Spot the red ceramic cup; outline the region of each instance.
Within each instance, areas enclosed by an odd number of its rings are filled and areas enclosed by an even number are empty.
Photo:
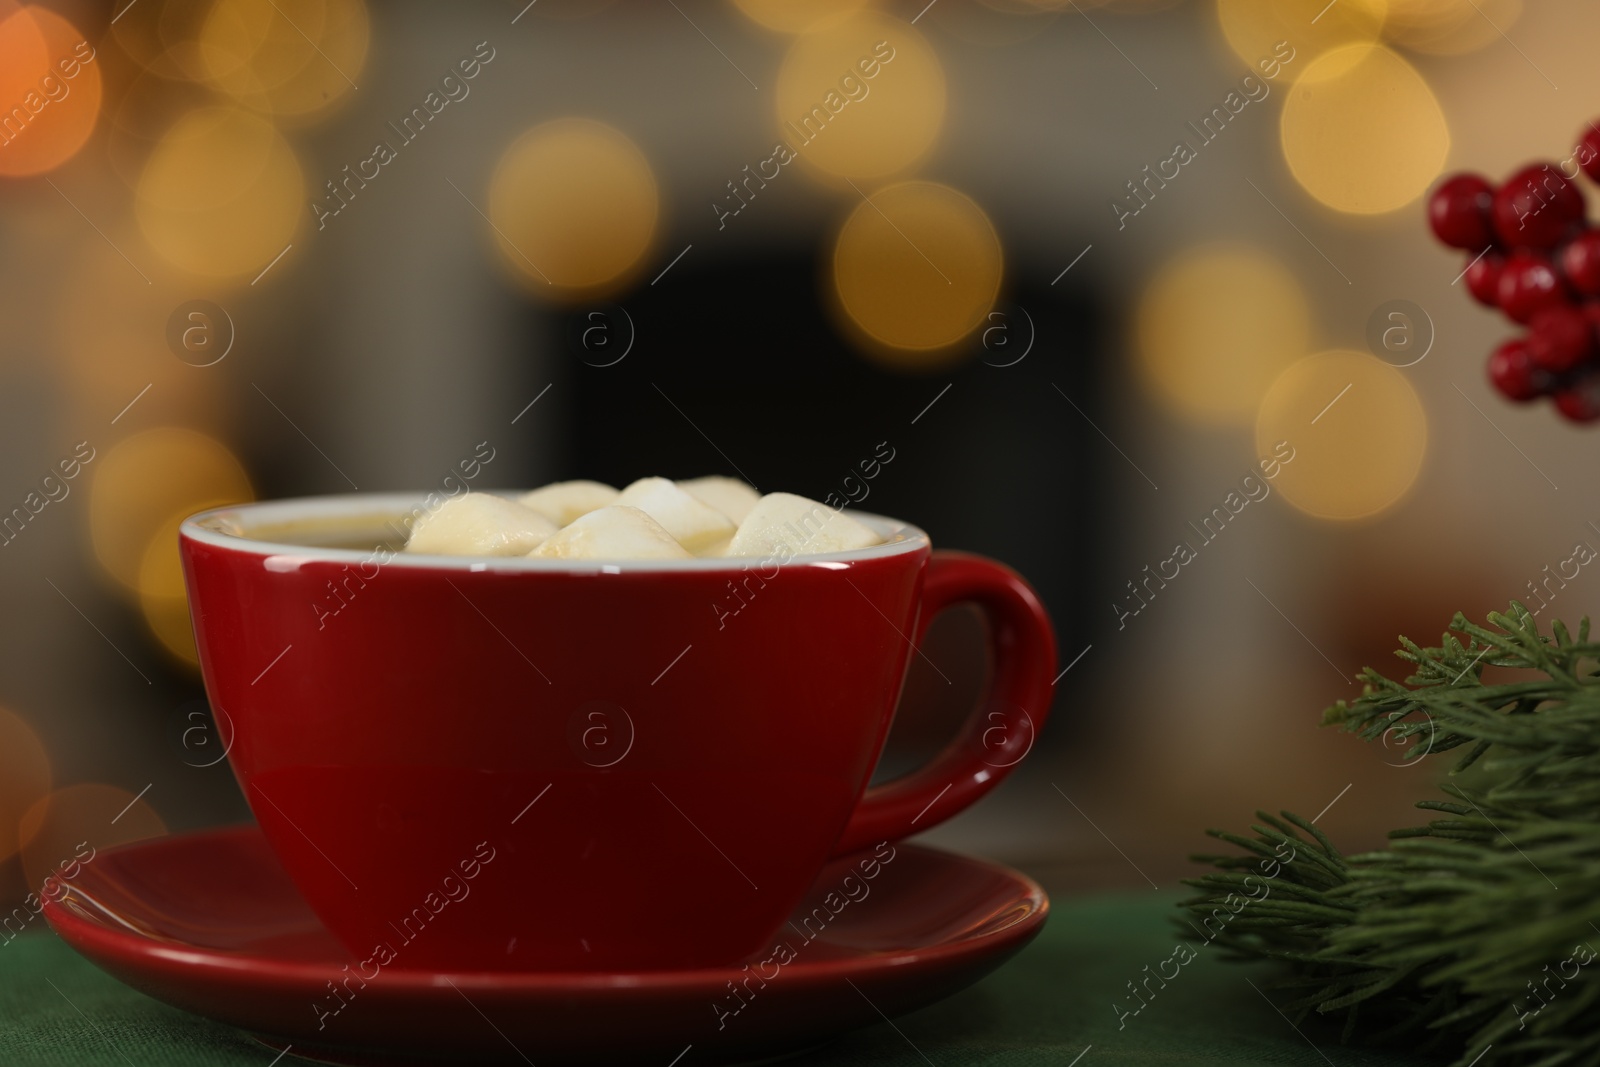
[[[204,681],[240,785],[269,842],[314,911],[351,950],[362,972],[385,966],[457,970],[636,970],[730,964],[767,947],[830,858],[922,831],[967,807],[998,783],[1026,752],[1048,712],[1055,664],[1052,628],[1033,590],[1014,572],[977,556],[931,551],[927,534],[899,521],[857,514],[889,539],[879,547],[772,562],[744,559],[614,562],[434,557],[335,547],[392,540],[414,497],[356,495],[247,505],[201,513],[183,524],[180,541]],[[910,655],[934,614],[970,602],[986,614],[994,667],[990,692],[953,742],[922,770],[874,789],[866,788],[897,706]]]

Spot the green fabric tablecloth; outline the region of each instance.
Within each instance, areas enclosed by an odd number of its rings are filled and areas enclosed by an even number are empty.
[[[1021,954],[983,982],[947,1001],[895,1021],[858,1032],[788,1064],[1024,1067],[1078,1063],[1079,1067],[1110,1065],[1253,1067],[1260,1065],[1324,1067],[1400,1067],[1438,1062],[1340,1045],[1328,1027],[1311,1024],[1299,1032],[1262,995],[1272,993],[1270,971],[1220,963],[1206,949],[1120,1030],[1113,1002],[1131,1004],[1125,984],[1169,956],[1173,948],[1171,894],[1149,894],[1059,901],[1043,934]],[[0,1064],[4,1067],[268,1067],[274,1054],[239,1032],[166,1006],[123,986],[79,957],[51,933],[24,935],[0,949]],[[280,1067],[301,1061],[290,1055]]]

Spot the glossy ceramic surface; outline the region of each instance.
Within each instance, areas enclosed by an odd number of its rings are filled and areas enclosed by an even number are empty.
[[[743,959],[769,942],[830,857],[899,838],[950,817],[992,788],[1025,753],[1048,710],[1055,661],[1049,624],[1032,590],[1013,572],[979,557],[932,552],[924,533],[896,521],[861,515],[889,539],[878,548],[777,563],[738,559],[647,562],[492,560],[397,555],[272,542],[379,536],[382,517],[402,514],[409,499],[361,495],[227,508],[184,523],[181,548],[206,689],[228,741],[231,765],[267,839],[311,908],[359,960],[402,946],[409,966],[458,970],[597,970],[700,967]],[[862,796],[893,716],[914,641],[941,608],[974,602],[989,616],[995,668],[991,695],[946,753],[919,773]]]
[[[63,939],[107,972],[160,1000],[241,1028],[295,1054],[345,1063],[681,1063],[684,1067],[782,1055],[937,1001],[977,981],[1023,947],[1044,925],[1049,903],[1037,883],[1009,869],[905,843],[830,862],[774,939],[741,966],[641,973],[441,973],[413,968],[403,946],[388,966],[353,959],[307,907],[256,827],[241,827],[156,839],[105,851],[44,912]]]

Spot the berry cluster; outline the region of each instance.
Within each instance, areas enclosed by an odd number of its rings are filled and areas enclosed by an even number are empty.
[[[1459,174],[1446,179],[1434,192],[1427,207],[1431,229],[1442,243],[1471,253],[1463,278],[1473,298],[1527,327],[1526,335],[1503,342],[1489,357],[1488,374],[1494,387],[1511,401],[1524,402],[1549,395],[1560,414],[1577,423],[1600,419],[1600,230],[1587,227],[1583,192],[1573,180],[1580,171],[1600,183],[1600,124],[1590,124],[1567,162],[1534,164],[1519,170],[1497,188],[1477,174]]]

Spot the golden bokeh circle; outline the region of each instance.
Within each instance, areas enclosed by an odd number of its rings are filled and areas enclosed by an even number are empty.
[[[137,67],[176,82],[198,80],[205,76],[205,67],[197,42],[202,27],[216,5],[216,0],[167,0],[155,5],[146,3],[124,4],[110,24],[107,40],[114,43]]]
[[[1410,50],[1433,54],[1454,55],[1472,52],[1505,39],[1504,35],[1523,13],[1523,0],[1388,0],[1390,11],[1384,34],[1387,39]]]
[[[177,358],[167,345],[167,322],[175,307],[195,294],[190,286],[174,287],[169,273],[157,269],[159,260],[141,265],[151,285],[101,236],[90,230],[80,248],[61,267],[46,306],[57,357],[51,369],[61,380],[70,408],[69,425],[93,425],[116,416],[137,396],[141,398],[116,429],[129,430],[165,419],[197,416],[212,426],[228,425],[236,416],[231,410],[237,402],[224,388],[225,378],[201,372]],[[130,219],[125,226],[105,225],[106,235],[121,248],[137,247],[138,235]],[[74,488],[83,488],[89,479],[83,477]]]
[[[184,666],[195,668],[200,664],[188,603],[185,597],[162,598],[141,594],[140,601],[141,614],[150,633],[167,653]]]
[[[1216,0],[1217,16],[1226,40],[1238,58],[1251,67],[1252,74],[1266,73],[1261,64],[1277,61],[1291,81],[1300,76],[1308,63],[1331,49],[1353,43],[1376,42],[1384,28],[1388,7],[1386,0],[1260,0]],[[1284,54],[1293,57],[1284,62]]]
[[[52,792],[32,805],[19,820],[23,872],[29,889],[38,894],[49,878],[56,884],[70,885],[85,864],[93,864],[99,853],[113,846],[164,835],[167,827],[147,799],[125,789],[101,783],[88,783],[69,786]]]
[[[1063,10],[1071,12],[1071,8],[1064,3],[1058,5],[1018,0],[973,0],[962,4],[936,4],[928,9],[917,25],[936,27],[938,33],[948,35],[963,42],[988,47],[1006,47],[1016,45],[1041,33],[1062,16]],[[1079,0],[1079,8],[1088,8],[1092,5]]]
[[[1293,460],[1282,465],[1275,484],[1290,504],[1314,517],[1333,520],[1356,520],[1379,514],[1396,504],[1414,484],[1420,472],[1428,439],[1427,417],[1414,388],[1398,369],[1367,353],[1339,349],[1303,358],[1281,373],[1262,400],[1256,423],[1255,440],[1259,455],[1268,455],[1281,440],[1294,448]]]
[[[833,280],[842,311],[871,339],[889,348],[873,352],[897,367],[927,367],[945,364],[949,358],[939,352],[971,335],[995,304],[1003,276],[1003,253],[997,233],[986,214],[969,196],[947,186],[927,181],[907,181],[880,188],[850,213],[839,234],[833,256]]]
[[[538,2],[522,9],[519,19],[524,15],[528,18],[557,22],[575,22],[593,17],[602,13],[614,6],[617,0],[538,0]]]
[[[946,78],[940,61],[926,38],[909,23],[869,10],[796,40],[782,61],[774,92],[779,137],[804,162],[831,176],[856,180],[881,179],[904,171],[925,158],[938,139],[946,114]]]
[[[635,272],[655,239],[661,206],[656,178],[647,158],[635,143],[618,129],[590,119],[564,118],[538,125],[517,138],[501,156],[491,180],[488,213],[504,263],[537,294],[562,296],[600,292],[619,286]]]
[[[11,12],[0,11],[0,115],[6,120],[0,128],[0,176],[23,177],[44,173],[61,165],[80,150],[94,130],[102,104],[101,58],[79,30],[63,17],[46,8],[30,5]]]
[[[1143,378],[1168,407],[1201,423],[1250,425],[1262,396],[1282,370],[1309,351],[1312,318],[1306,295],[1288,268],[1263,250],[1247,245],[1227,243],[1201,246],[1184,252],[1163,266],[1143,291],[1136,315],[1136,345]]]
[[[1375,214],[1397,210],[1421,196],[1440,173],[1450,148],[1450,135],[1443,111],[1429,86],[1407,61],[1385,47],[1356,44],[1338,48],[1313,61],[1289,92],[1280,119],[1283,152],[1292,174],[1310,195],[1334,210],[1355,214]]]
[[[141,558],[137,580],[142,615],[151,633],[166,650],[179,660],[190,665],[198,665],[198,655],[191,622],[178,545],[179,527],[188,514],[229,503],[221,499],[192,506],[186,505],[182,512],[171,515],[152,535]]]
[[[323,110],[354,91],[368,52],[371,34],[367,9],[362,0],[233,0],[213,6],[202,27],[197,44],[207,82],[253,109],[285,117]]]
[[[269,121],[239,107],[207,106],[190,111],[173,124],[153,150],[141,174],[136,191],[135,215],[147,243],[168,262],[190,273],[210,277],[241,277],[258,273],[288,246],[302,221],[306,201],[304,177],[294,150]]]
[[[734,7],[751,20],[769,29],[785,33],[808,33],[829,27],[861,11],[871,0],[731,0]]]
[[[50,761],[45,747],[29,723],[8,709],[0,706],[0,863],[16,855],[21,845],[19,822],[24,813],[50,791],[52,774]]]
[[[131,189],[136,188],[150,153],[166,132],[180,117],[212,98],[209,90],[191,82],[164,78],[150,70],[136,71],[130,80],[119,86],[116,96],[107,104],[105,135],[106,155],[118,178]]]
[[[251,501],[254,492],[242,464],[224,444],[201,433],[182,428],[164,427],[143,432],[119,442],[93,463],[89,505],[91,539],[96,557],[108,574],[134,592],[143,592],[142,574],[158,594],[182,588],[172,580],[177,549],[175,520],[208,507]],[[168,554],[163,562],[146,565],[153,540],[164,530],[174,531],[168,543],[155,550]]]

